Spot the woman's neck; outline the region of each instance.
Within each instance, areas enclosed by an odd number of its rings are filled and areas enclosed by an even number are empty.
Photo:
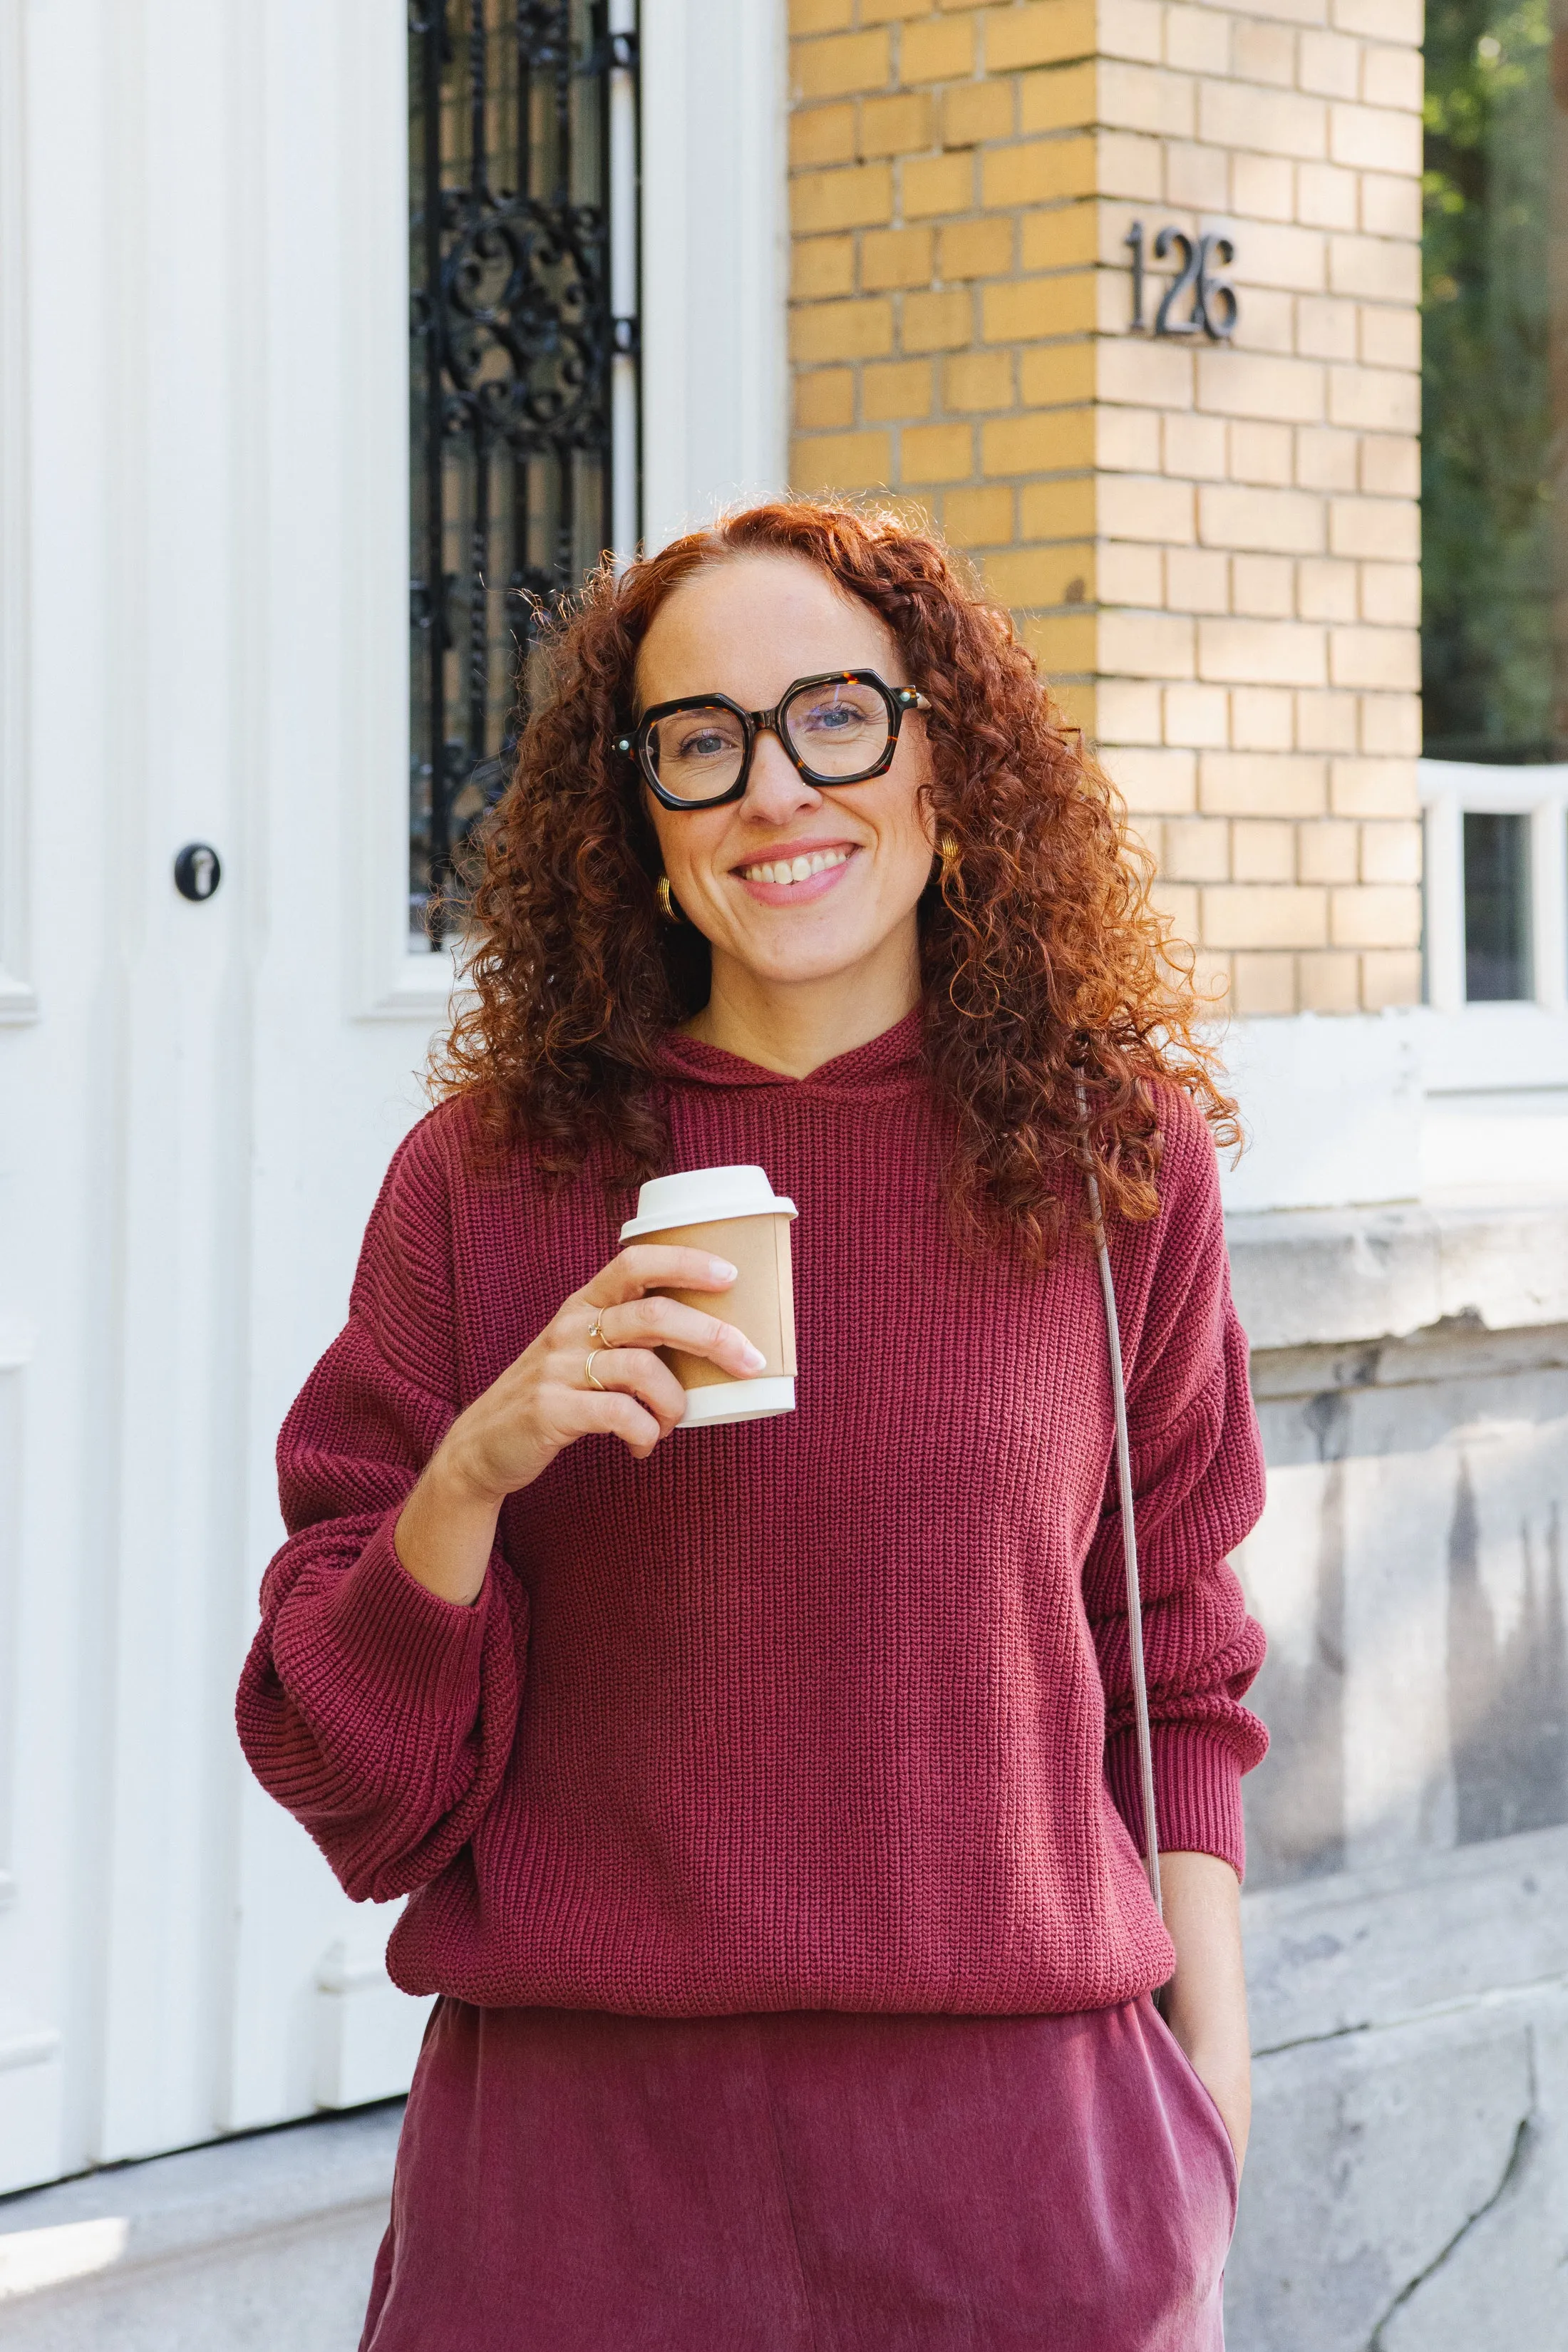
[[[921,995],[918,940],[911,925],[909,939],[887,942],[878,955],[852,971],[794,982],[779,982],[716,953],[709,1003],[684,1026],[688,1034],[761,1067],[797,1078],[886,1033],[913,1009]]]

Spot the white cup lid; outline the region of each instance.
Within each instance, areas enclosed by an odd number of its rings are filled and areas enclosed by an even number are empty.
[[[769,1178],[760,1166],[742,1165],[688,1171],[651,1180],[640,1187],[637,1215],[621,1226],[622,1242],[673,1227],[755,1215],[782,1214],[794,1218],[798,1213],[793,1201],[774,1195]]]

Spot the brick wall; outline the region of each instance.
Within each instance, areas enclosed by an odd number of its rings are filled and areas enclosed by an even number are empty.
[[[791,0],[794,478],[803,489],[887,489],[972,552],[1104,753],[1161,865],[1165,900],[1239,1012],[1345,1011],[1413,1001],[1419,992],[1417,396],[1421,0],[1251,0],[1245,8],[1162,0]],[[1242,320],[1231,347],[1132,335],[1126,233],[1132,220],[1229,234]]]

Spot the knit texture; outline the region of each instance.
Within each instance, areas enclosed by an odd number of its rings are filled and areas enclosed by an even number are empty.
[[[397,1983],[486,2005],[532,2004],[678,2015],[795,2009],[1012,2013],[1070,2011],[1127,2000],[1164,1980],[1173,1959],[1138,1864],[1139,1805],[1107,1342],[1079,1192],[1069,1183],[1066,1238],[1048,1276],[953,1243],[941,1192],[945,1143],[922,1069],[919,1016],[796,1081],[679,1037],[668,1045],[672,1168],[754,1161],[794,1200],[799,1407],[791,1416],[674,1433],[642,1464],[612,1437],[581,1439],[506,1506],[485,1587],[472,1608],[444,1602],[406,1574],[392,1542],[398,1509],[447,1427],[614,1253],[628,1197],[608,1198],[597,1169],[552,1192],[521,1153],[487,1165],[466,1104],[432,1113],[399,1149],[370,1222],[344,1330],[310,1377],[279,1443],[286,1543],[270,1565],[237,1705],[240,1738],[258,1779],[307,1827],[353,1897],[411,1895],[387,1957]],[[1261,1511],[1263,1464],[1229,1287],[1212,1143],[1184,1097],[1167,1096],[1157,1217],[1111,1233],[1128,1386],[1163,1845],[1243,1860],[1238,1780],[1267,1744],[1242,1700],[1264,1649],[1225,1557]]]

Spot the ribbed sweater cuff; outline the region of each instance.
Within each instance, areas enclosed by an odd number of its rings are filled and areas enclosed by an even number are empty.
[[[1233,1748],[1198,1727],[1177,1725],[1155,1726],[1152,1737],[1159,1843],[1163,1852],[1202,1852],[1227,1861],[1241,1877],[1245,1864],[1245,1837],[1241,1795],[1241,1765]],[[1108,1743],[1107,1774],[1112,1796],[1137,1844],[1142,1850],[1142,1817],[1136,1738],[1131,1728]]]
[[[472,1606],[451,1602],[428,1591],[409,1574],[396,1555],[393,1535],[399,1511],[389,1512],[354,1565],[326,1598],[323,1613],[330,1642],[359,1685],[383,1691],[403,1708],[445,1714],[477,1683],[493,1582],[490,1575]]]

